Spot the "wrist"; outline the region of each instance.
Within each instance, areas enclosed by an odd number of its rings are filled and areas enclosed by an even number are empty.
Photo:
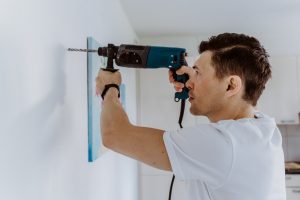
[[[119,96],[119,90],[117,88],[113,87],[112,87],[108,89],[104,97],[104,99],[110,99],[117,98],[118,100]]]
[[[119,85],[114,83],[110,83],[112,84],[107,84],[104,86],[104,90],[102,92],[101,96],[104,101],[104,99],[107,93],[111,88],[115,88],[118,92],[118,97],[120,97]]]

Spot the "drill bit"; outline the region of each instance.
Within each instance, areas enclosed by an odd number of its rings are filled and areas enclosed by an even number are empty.
[[[78,49],[72,48],[68,48],[68,51],[74,51],[87,52],[98,52],[98,50],[90,49]]]

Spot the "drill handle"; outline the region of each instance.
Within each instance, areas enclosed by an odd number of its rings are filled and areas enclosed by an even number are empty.
[[[182,90],[182,92],[176,92],[175,95],[174,99],[177,103],[180,100],[184,100],[188,98],[189,98],[188,92],[189,94],[189,89],[185,86]],[[178,75],[176,73],[177,69],[171,69],[173,76],[174,80],[178,82],[184,83],[185,84],[189,78],[188,74]]]

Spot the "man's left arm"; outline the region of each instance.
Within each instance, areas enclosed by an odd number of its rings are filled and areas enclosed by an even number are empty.
[[[126,113],[123,108],[118,96],[118,90],[115,88],[110,88],[107,92],[102,103],[101,124],[101,130],[103,145],[112,150],[157,168],[170,171],[172,170],[168,155],[165,146],[163,139],[163,135],[164,131],[158,129],[134,126],[130,122]],[[119,85],[121,81],[117,81],[121,76],[119,72],[112,73],[110,72],[101,71],[97,79],[97,90],[100,95],[105,84],[114,83]]]

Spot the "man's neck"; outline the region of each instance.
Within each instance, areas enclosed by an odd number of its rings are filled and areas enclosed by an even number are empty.
[[[217,122],[221,120],[228,120],[233,119],[231,120],[236,120],[244,118],[253,118],[255,117],[254,112],[255,114],[255,108],[251,105],[247,103],[240,105],[230,105],[224,106],[224,108],[220,110],[216,113],[212,113],[211,115],[207,116],[211,122]]]

